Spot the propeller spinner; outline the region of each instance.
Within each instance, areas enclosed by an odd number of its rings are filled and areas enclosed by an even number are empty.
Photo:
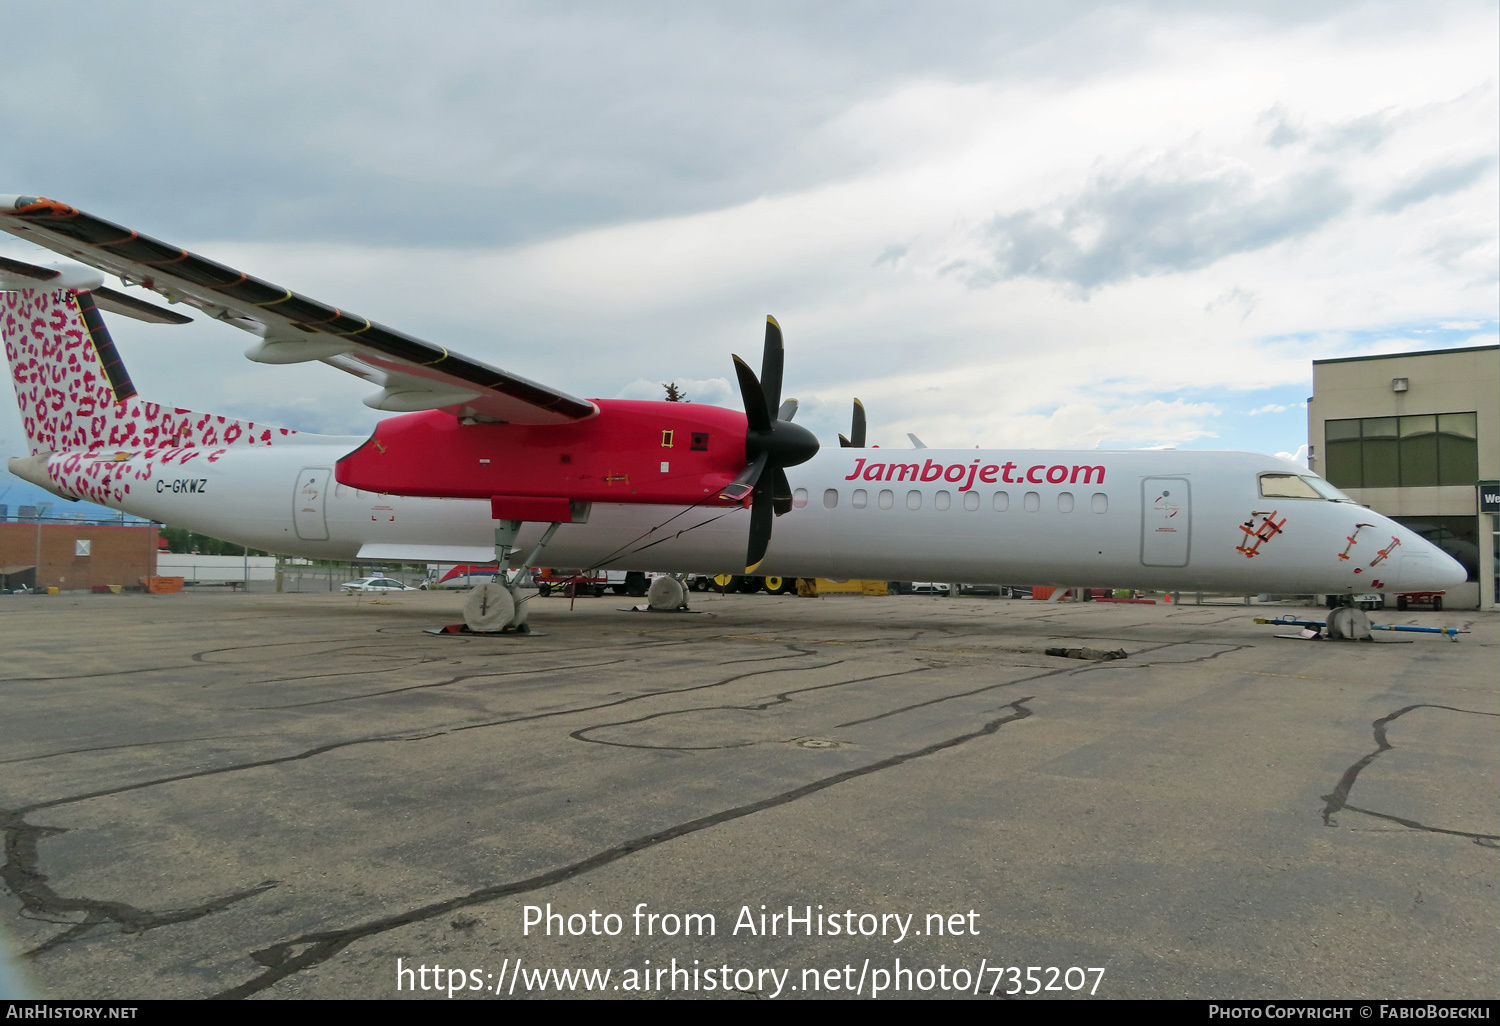
[[[747,466],[720,493],[723,498],[739,501],[751,496],[751,523],[745,570],[750,573],[764,558],[771,536],[773,518],[791,510],[793,494],[783,468],[807,462],[820,448],[812,432],[791,422],[798,408],[795,400],[780,401],[785,354],[781,330],[774,317],[768,316],[760,379],[738,355],[733,360],[748,423],[746,439]]]

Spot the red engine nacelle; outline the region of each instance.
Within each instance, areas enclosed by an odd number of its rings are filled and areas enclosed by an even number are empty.
[[[383,420],[367,442],[339,461],[334,478],[343,485],[372,492],[429,497],[486,498],[503,495],[622,503],[735,505],[717,495],[745,465],[747,421],[743,413],[708,405],[624,400],[595,400],[600,412],[590,419],[563,426],[531,426],[489,423],[465,424],[442,410],[410,414]]]

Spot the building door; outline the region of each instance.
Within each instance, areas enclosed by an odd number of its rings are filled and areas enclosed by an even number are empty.
[[[331,472],[330,468],[309,467],[301,470],[298,476],[294,496],[294,523],[297,536],[303,540],[326,540],[328,536],[325,512],[325,502]]]
[[[1191,522],[1190,488],[1185,478],[1148,478],[1143,480],[1142,491],[1143,510],[1142,527],[1141,560],[1145,566],[1186,566],[1189,561]]]

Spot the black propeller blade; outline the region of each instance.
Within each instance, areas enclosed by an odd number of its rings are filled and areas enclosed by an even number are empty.
[[[866,442],[866,414],[861,401],[855,397],[853,404],[851,437],[847,438],[841,434],[839,436],[841,447],[865,448]]]
[[[765,558],[775,517],[789,512],[792,507],[792,491],[784,469],[808,461],[820,447],[811,432],[791,422],[797,411],[796,399],[781,400],[784,360],[782,333],[774,317],[767,316],[762,372],[759,378],[739,356],[732,357],[747,418],[746,457],[749,463],[719,495],[730,500],[742,501],[748,494],[751,500],[751,521],[746,570],[750,572]]]

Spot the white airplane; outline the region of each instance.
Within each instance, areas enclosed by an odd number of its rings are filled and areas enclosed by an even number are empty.
[[[793,422],[797,401],[780,402],[783,355],[780,326],[768,317],[761,376],[735,356],[744,413],[698,404],[580,399],[377,324],[51,200],[0,195],[0,229],[80,262],[46,267],[0,258],[0,321],[31,452],[8,461],[11,472],[65,498],[86,500],[246,545],[309,558],[535,564],[543,548],[551,565],[645,571],[731,568],[790,577],[1004,581],[1185,590],[1332,594],[1442,590],[1466,580],[1460,564],[1412,531],[1356,503],[1310,471],[1288,460],[1247,452],[881,449],[864,447],[863,410],[856,404],[853,437],[822,451],[812,434]],[[98,310],[173,324],[190,318],[104,286],[103,272],[258,336],[246,355],[259,363],[323,362],[376,385],[366,405],[393,413],[367,438],[315,435],[149,402],[135,393]]]

